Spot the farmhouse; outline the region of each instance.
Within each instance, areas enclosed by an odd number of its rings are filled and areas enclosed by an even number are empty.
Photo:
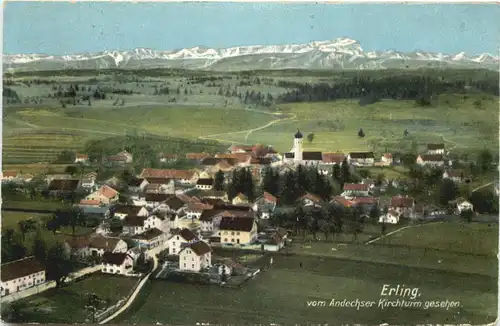
[[[244,205],[249,203],[249,200],[247,196],[242,193],[239,193],[234,199],[233,197],[232,204],[235,205]]]
[[[90,255],[95,256],[102,256],[105,252],[118,253],[122,253],[127,251],[127,246],[126,242],[118,238],[109,237],[105,237],[100,235],[91,238],[89,245],[89,251]]]
[[[206,190],[211,190],[213,187],[214,179],[210,178],[200,178],[197,182],[196,187],[197,189]]]
[[[404,196],[395,196],[391,198],[391,201],[389,206],[389,210],[394,210],[400,216],[402,216],[406,218],[414,218],[415,216],[415,202],[413,198],[412,197]]]
[[[6,263],[1,265],[1,296],[3,296],[18,292],[37,285],[44,283],[46,279],[45,270],[43,266],[33,256]]]
[[[164,169],[158,169],[146,168],[141,171],[140,177],[148,179],[151,178],[167,178],[172,179],[177,182],[181,184],[190,184],[195,185],[199,177],[198,171],[190,170],[186,170]]]
[[[351,197],[354,196],[368,196],[369,194],[370,188],[370,184],[358,183],[359,184],[349,183],[345,183],[343,189],[342,197],[343,196]]]
[[[174,195],[166,194],[153,194],[149,193],[145,195],[146,208],[164,210],[168,209],[166,204],[165,203],[168,199],[172,197]]]
[[[445,170],[442,176],[443,179],[449,179],[459,184],[465,182],[467,183],[470,182],[470,178],[467,176],[466,175],[464,171],[458,170]]]
[[[144,189],[149,183],[146,179],[142,178],[132,178],[127,185],[128,191],[131,193],[135,193],[144,191]]]
[[[211,210],[213,207],[213,205],[203,203],[199,202],[194,202],[192,203],[188,203],[185,212],[188,218],[193,219],[199,219],[202,214],[205,210]]]
[[[149,250],[163,245],[166,241],[166,234],[160,230],[156,228],[152,228],[140,233],[132,236],[132,240],[140,247]]]
[[[138,234],[144,232],[145,230],[145,222],[148,216],[127,215],[123,221],[123,234],[132,235]]]
[[[177,229],[171,230],[172,236],[168,241],[169,255],[178,255],[182,247],[182,244],[190,243],[198,240],[198,237],[190,230],[185,228],[181,230]]]
[[[427,154],[432,155],[444,155],[445,153],[445,147],[443,143],[438,143],[440,144],[427,144]]]
[[[104,185],[97,190],[86,197],[87,200],[97,200],[101,202],[102,204],[109,205],[114,203],[118,201],[119,197],[119,192],[114,189],[106,185]]]
[[[211,156],[210,154],[206,153],[187,153],[186,155],[186,159],[188,160],[199,161],[203,160],[203,159]]]
[[[13,170],[5,170],[7,171],[3,171],[2,176],[2,182],[10,182],[15,180],[18,176],[18,172]]]
[[[103,273],[124,275],[131,274],[133,270],[134,259],[130,255],[126,253],[117,253],[105,252],[102,257],[102,271]]]
[[[147,193],[155,193],[170,194],[174,194],[175,192],[175,182],[173,179],[167,178],[146,178],[149,184],[145,187],[144,191]]]
[[[158,158],[162,163],[175,162],[179,158],[177,154],[170,154],[161,152],[161,153],[158,154]]]
[[[80,163],[84,164],[88,163],[89,157],[88,159],[88,155],[79,153],[76,153],[74,163]]]
[[[418,156],[415,163],[421,166],[444,166],[444,158],[442,154],[423,154]]]
[[[94,191],[96,187],[95,178],[86,176],[84,176],[81,181],[80,183],[80,187],[81,187],[88,190],[89,191]]]
[[[53,196],[64,195],[68,195],[74,193],[78,188],[79,184],[79,180],[77,179],[55,179],[57,180],[52,180],[49,184],[48,188],[49,194]]]
[[[461,199],[457,201],[457,209],[460,215],[463,211],[473,211],[473,206],[470,202],[463,199]]]
[[[393,157],[391,153],[383,153],[381,157],[381,161],[382,165],[389,166],[393,164]]]
[[[306,193],[305,195],[301,196],[298,200],[302,205],[307,207],[310,206],[320,207],[321,204],[323,200],[318,196],[314,195],[310,193]]]
[[[130,215],[142,216],[146,217],[148,216],[148,212],[146,208],[138,206],[128,205],[123,205],[121,204],[114,207],[114,217],[116,217],[123,220],[125,218]]]
[[[262,219],[269,219],[271,214],[275,210],[277,203],[277,198],[269,193],[268,192],[264,192],[264,194],[255,201],[253,206],[252,209],[256,212],[258,212],[258,217]]]
[[[202,233],[206,233],[211,234],[213,233],[219,228],[220,222],[222,218],[221,211],[219,210],[209,209],[203,211],[199,218],[200,224],[200,229]]]
[[[215,158],[224,159],[231,159],[235,160],[236,164],[236,165],[241,166],[241,167],[250,165],[251,160],[253,156],[245,153],[235,153],[233,154],[217,154],[216,153]]]
[[[350,154],[349,152],[347,159],[349,164],[353,165],[354,166],[373,166],[375,161],[374,155],[373,152],[351,152]]]
[[[211,266],[211,256],[212,248],[205,242],[200,240],[188,244],[183,247],[179,254],[179,266],[180,270],[198,272],[202,270]]]
[[[398,224],[399,222],[399,218],[400,214],[396,211],[391,209],[386,214],[382,214],[379,218],[379,223],[394,224]]]
[[[254,218],[250,217],[222,217],[219,227],[220,230],[221,244],[226,245],[247,245],[252,243],[256,240],[257,236],[257,225]]]

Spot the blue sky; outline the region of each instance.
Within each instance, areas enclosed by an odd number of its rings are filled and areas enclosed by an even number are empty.
[[[365,51],[394,49],[401,51],[425,50],[434,52],[453,53],[464,51],[470,54],[491,53],[495,55],[499,52],[500,26],[500,6],[492,4],[445,4],[423,5],[409,4],[294,4],[246,3],[136,3],[86,2],[74,3],[48,2],[10,2],[4,6],[4,53],[33,53],[62,54],[143,47],[161,50],[167,50],[200,45],[217,48],[241,45],[303,43],[315,40],[327,40],[339,37],[348,37],[359,41]]]

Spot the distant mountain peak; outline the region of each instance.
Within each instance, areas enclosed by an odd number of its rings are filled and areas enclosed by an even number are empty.
[[[221,70],[288,69],[373,69],[438,66],[485,68],[497,70],[499,65],[499,58],[487,53],[475,56],[469,56],[463,52],[451,55],[428,52],[422,50],[406,53],[395,50],[365,52],[358,41],[345,37],[340,37],[329,40],[315,41],[299,44],[261,45],[237,46],[217,49],[201,46],[165,51],[143,48],[138,48],[130,50],[107,50],[95,53],[83,53],[57,56],[53,55],[33,54],[3,55],[3,66],[7,71],[28,70],[46,70],[67,68],[80,69],[135,68],[175,68]]]

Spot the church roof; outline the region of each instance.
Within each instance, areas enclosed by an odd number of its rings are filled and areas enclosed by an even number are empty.
[[[302,133],[298,130],[296,134],[295,133],[295,138],[298,139],[303,138],[303,137]]]

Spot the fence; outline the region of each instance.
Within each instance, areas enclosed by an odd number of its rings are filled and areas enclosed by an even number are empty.
[[[133,294],[143,279],[144,278],[139,278],[127,295],[120,300],[114,305],[106,308],[106,309],[101,312],[96,314],[95,317],[95,322],[98,323],[113,315],[115,313],[125,305]]]

